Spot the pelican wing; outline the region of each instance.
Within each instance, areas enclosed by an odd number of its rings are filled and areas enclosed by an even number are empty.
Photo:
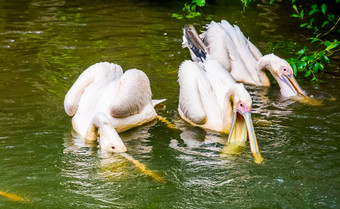
[[[152,94],[150,86],[150,82],[148,78],[145,73],[139,70],[135,69],[130,69],[124,73],[120,80],[116,90],[117,90],[116,94],[111,103],[110,110],[110,114],[114,117],[120,118],[125,117],[136,114],[142,111],[146,105],[152,105]]]
[[[238,48],[240,55],[247,54],[248,58],[252,57],[252,61],[254,58],[256,61],[260,59],[263,55],[262,54],[256,46],[250,42],[249,38],[247,39],[244,35],[240,29],[237,25],[234,25],[234,29],[235,33],[234,33],[238,43],[241,43],[240,47]]]
[[[155,107],[165,101],[167,100],[165,99],[159,99],[157,100],[152,100],[152,105]]]
[[[222,20],[220,24],[223,28],[225,32],[225,37],[228,43],[227,46],[229,54],[231,61],[232,68],[231,72],[233,76],[237,81],[242,82],[253,84],[257,84],[260,82],[257,75],[255,68],[257,61],[253,54],[248,45],[249,41],[245,37],[239,27],[235,25],[234,26],[230,25],[226,20]],[[252,49],[255,47],[251,47]]]
[[[106,62],[100,62],[102,63],[97,63],[91,66],[84,71],[78,78],[67,93],[64,100],[64,108],[66,112],[69,116],[73,116],[76,114],[81,96],[87,87],[92,83],[97,80],[97,81],[103,78],[107,78],[114,79],[121,76],[122,74],[122,70],[120,66],[118,65]]]
[[[231,67],[230,60],[230,55],[228,51],[228,43],[225,37],[225,33],[224,29],[220,25],[213,21],[208,25],[206,26],[206,30],[201,36],[207,48],[209,58],[210,57],[218,61],[224,65],[228,70],[230,73]]]
[[[178,76],[178,80],[180,88],[179,103],[179,107],[180,111],[184,114],[186,118],[196,124],[201,124],[205,123],[206,119],[206,113],[204,110],[198,86],[199,67],[197,63],[190,61],[184,61],[181,65],[179,69]]]
[[[186,24],[183,30],[183,41],[182,45],[183,47],[187,47],[189,49],[192,59],[198,61],[204,61],[206,58],[206,47],[204,43],[203,43],[193,25],[189,25],[188,27]]]
[[[257,61],[264,56],[262,54],[257,47],[253,44],[251,43],[249,39],[247,39],[248,45],[248,47],[250,51],[253,55]]]

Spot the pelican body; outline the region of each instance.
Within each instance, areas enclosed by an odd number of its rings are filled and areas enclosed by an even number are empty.
[[[278,83],[280,87],[281,94],[285,97],[298,96],[300,95],[305,96],[304,92],[300,87],[294,77],[292,68],[286,61],[273,54],[270,54],[263,56],[256,46],[251,43],[243,34],[238,26],[231,26],[227,21],[223,20],[220,23],[212,22],[206,26],[206,31],[199,36],[192,26],[186,28],[190,34],[196,33],[198,35],[190,35],[184,38],[183,46],[189,48],[193,60],[198,60],[201,53],[205,54],[206,59],[213,59],[218,61],[224,65],[236,81],[257,86],[270,86],[270,82],[265,72],[266,69],[271,73]],[[197,43],[203,43],[203,48],[202,45],[197,45]]]
[[[249,94],[242,84],[237,84],[224,66],[217,61],[213,60],[208,60],[204,62],[195,62],[186,60],[180,66],[178,74],[178,80],[180,88],[178,112],[182,119],[195,126],[215,131],[229,134],[228,139],[229,143],[246,142],[248,133],[251,149],[257,161],[262,161],[258,146],[256,137],[252,123],[251,116],[252,102]]]
[[[126,148],[118,134],[119,133],[153,120],[158,116],[153,106],[162,101],[152,100],[152,96],[149,79],[144,72],[136,69],[127,70],[124,74],[122,69],[119,65],[106,62],[101,62],[91,66],[82,73],[67,93],[65,97],[64,104],[65,111],[69,116],[73,116],[72,121],[72,125],[74,130],[78,136],[85,139],[85,141],[96,141],[99,134],[100,147],[106,151],[121,152],[126,152]]]

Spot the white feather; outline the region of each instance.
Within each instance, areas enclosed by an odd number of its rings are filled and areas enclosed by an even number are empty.
[[[103,138],[109,138],[114,139],[115,134],[110,132],[110,128],[114,128],[116,132],[121,132],[148,122],[156,118],[157,114],[153,107],[152,96],[149,79],[144,72],[134,69],[126,71],[123,75],[123,69],[119,65],[106,62],[101,62],[91,66],[82,73],[66,95],[64,102],[65,111],[68,115],[73,116],[72,121],[73,128],[80,137],[85,138],[85,136],[95,136],[97,133],[87,133],[98,129],[102,131],[101,136],[106,136]],[[106,145],[111,143],[102,143]],[[94,137],[88,137],[93,139]]]
[[[186,121],[196,126],[216,131],[228,133],[231,123],[233,110],[230,103],[230,95],[246,94],[246,96],[239,95],[238,98],[247,98],[248,103],[250,96],[243,86],[239,87],[244,89],[244,91],[234,90],[236,85],[238,85],[222,64],[214,60],[207,60],[206,62],[200,63],[189,61],[185,61],[181,64],[178,75],[178,80],[180,87],[179,105],[178,110],[181,117]],[[249,105],[251,107],[251,99]]]

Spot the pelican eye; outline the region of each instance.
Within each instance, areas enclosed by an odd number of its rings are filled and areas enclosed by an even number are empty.
[[[243,105],[244,104],[240,103],[240,107],[243,107]]]
[[[115,149],[115,146],[110,147],[113,149]]]

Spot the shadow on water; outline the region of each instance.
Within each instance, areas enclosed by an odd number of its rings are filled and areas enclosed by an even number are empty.
[[[272,7],[265,1],[258,1],[253,8],[244,13],[240,1],[213,1],[207,5],[199,18],[178,20],[170,17],[173,12],[180,11],[183,5],[182,1],[70,1],[52,0],[46,1],[0,1],[0,107],[0,176],[0,191],[32,200],[25,204],[0,195],[0,208],[339,208],[340,187],[339,168],[339,132],[340,118],[338,101],[340,97],[339,88],[339,59],[335,58],[319,78],[324,81],[316,84],[297,77],[300,86],[317,101],[323,101],[321,106],[281,98],[278,85],[274,83],[269,89],[246,86],[253,99],[253,122],[264,164],[255,165],[248,143],[236,154],[227,156],[223,151],[228,136],[192,127],[181,120],[177,114],[178,98],[177,69],[181,62],[190,58],[189,52],[181,47],[182,27],[186,24],[193,24],[199,29],[212,20],[218,21],[225,19],[238,26],[264,54],[274,52],[285,58],[291,57],[295,46],[308,44],[301,37],[306,36],[295,27],[287,13],[287,5],[278,2]],[[119,155],[103,155],[97,145],[90,147],[80,139],[71,138],[71,120],[65,113],[63,107],[64,95],[83,70],[100,60],[119,63],[124,70],[136,68],[144,71],[150,79],[154,99],[167,99],[164,103],[167,107],[156,111],[180,129],[169,128],[164,122],[158,121],[120,134],[128,149],[129,155],[166,180],[159,182],[141,171],[133,162]]]

